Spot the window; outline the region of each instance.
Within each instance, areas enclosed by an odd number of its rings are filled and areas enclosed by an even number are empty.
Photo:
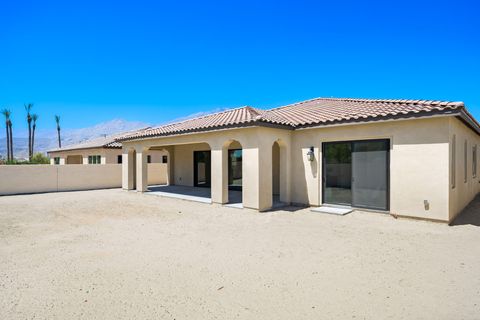
[[[54,157],[54,163],[55,165],[59,165],[60,163],[60,157]]]
[[[162,155],[162,163],[167,163],[168,161],[168,156],[164,155],[163,157]]]
[[[151,163],[151,155],[147,155],[147,163]]]
[[[92,156],[88,156],[88,163],[91,164],[101,164],[101,156],[99,155],[94,155]]]
[[[118,164],[122,164],[123,160],[123,159],[122,155],[118,155],[117,158],[117,162]]]
[[[456,137],[454,134],[452,138],[451,163],[451,185],[452,189],[455,188],[456,184]]]
[[[467,146],[467,140],[465,140],[464,145],[464,181],[466,184],[467,180],[468,171],[467,164],[468,153]]]
[[[477,145],[476,145],[472,147],[472,174],[473,178],[476,178],[477,174]]]

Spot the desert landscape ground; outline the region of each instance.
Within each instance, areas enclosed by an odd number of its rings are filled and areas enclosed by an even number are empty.
[[[480,314],[480,227],[477,218],[480,213],[479,199],[454,226],[422,221],[396,219],[381,213],[356,212],[343,217],[321,214],[298,208],[263,213],[139,194],[114,189],[104,190],[0,197],[0,319],[478,319]]]

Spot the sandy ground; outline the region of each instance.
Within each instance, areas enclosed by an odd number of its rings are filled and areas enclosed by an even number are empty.
[[[478,220],[468,218],[455,226],[411,220],[397,220],[383,214],[358,212],[342,217],[313,213],[306,209],[263,213],[124,192],[120,190],[95,191],[0,197],[0,319],[480,319],[480,229]],[[472,217],[480,215],[478,203],[470,209]]]

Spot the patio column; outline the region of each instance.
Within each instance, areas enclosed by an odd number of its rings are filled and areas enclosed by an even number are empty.
[[[167,157],[167,185],[173,185],[175,184],[174,177],[174,146],[169,146],[164,148],[164,150],[168,153]]]
[[[291,155],[290,146],[286,144],[279,143],[280,149],[280,201],[284,203],[291,204],[291,165],[290,167],[291,159]]]
[[[221,145],[219,146],[211,146],[211,197],[213,203],[224,204],[228,203],[229,199],[228,198],[228,152],[226,147]]]
[[[148,191],[148,174],[147,153],[147,149],[142,146],[135,147],[136,153],[136,188],[137,192],[144,192]]]
[[[125,190],[133,190],[135,187],[135,167],[134,150],[130,149],[124,148],[122,150],[122,188]]]
[[[243,206],[261,211],[271,209],[272,205],[272,148],[270,143],[263,142],[253,146],[248,146],[243,148]]]

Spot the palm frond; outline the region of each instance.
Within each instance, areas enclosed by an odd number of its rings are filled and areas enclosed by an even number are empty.
[[[6,120],[10,120],[9,119],[11,115],[11,111],[5,108],[6,109],[4,109],[0,112],[5,116]]]

